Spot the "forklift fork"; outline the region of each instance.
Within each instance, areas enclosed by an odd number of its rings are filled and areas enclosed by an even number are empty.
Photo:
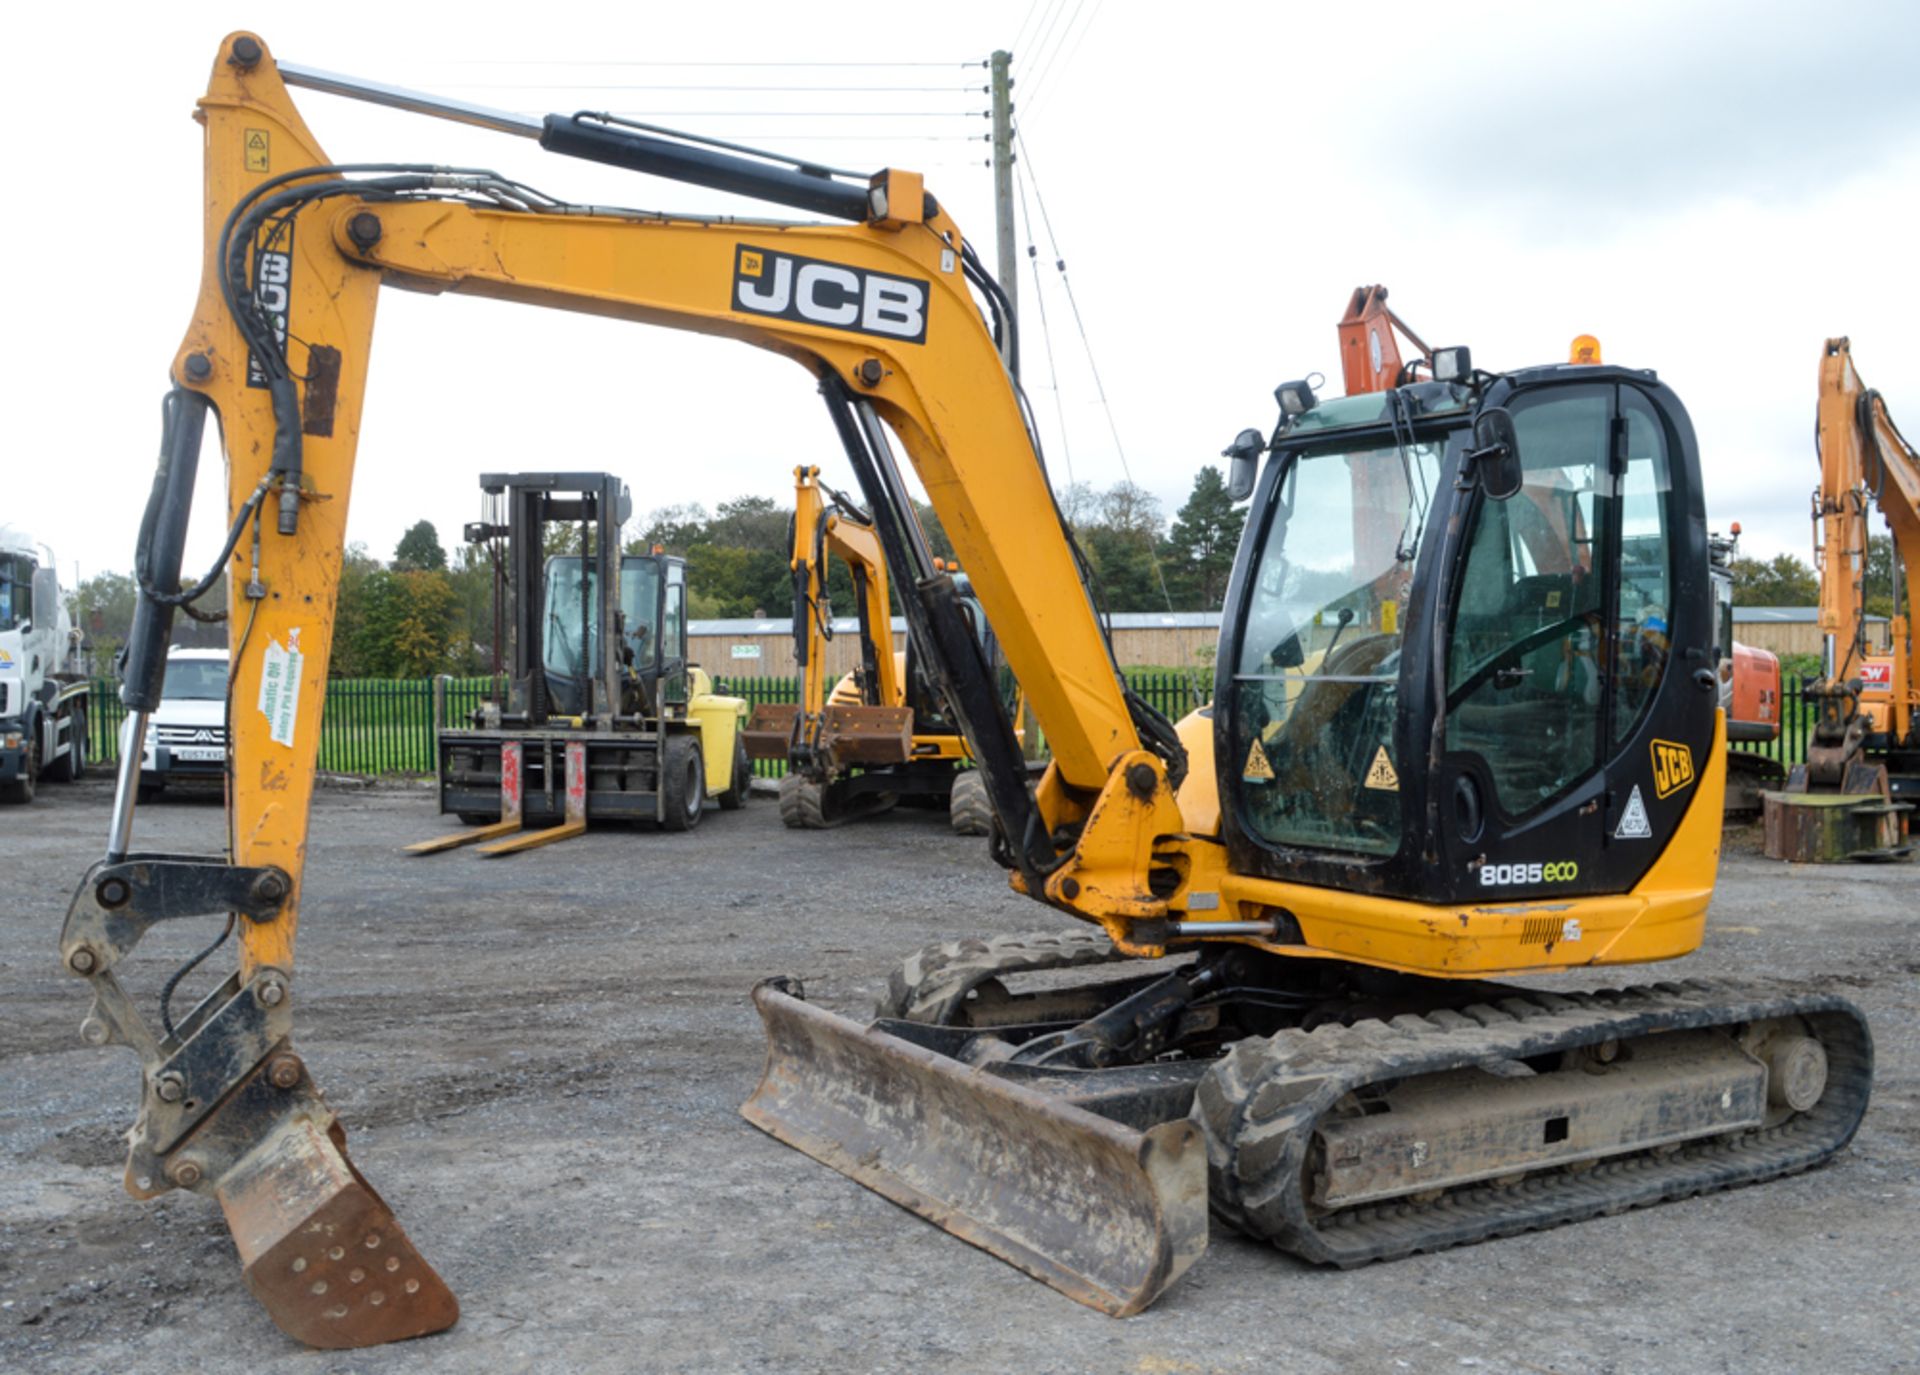
[[[526,833],[482,847],[476,852],[490,858],[517,853],[581,835],[586,831],[587,788],[586,742],[573,739],[565,743],[564,821],[559,826]]]
[[[509,741],[501,745],[501,820],[492,824],[403,846],[404,854],[420,855],[438,853],[476,843],[497,840],[518,833],[523,827],[523,769],[524,747],[522,743]]]

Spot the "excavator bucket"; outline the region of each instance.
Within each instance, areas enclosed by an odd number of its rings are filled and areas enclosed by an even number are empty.
[[[748,756],[753,759],[787,761],[791,749],[794,724],[801,710],[797,704],[762,703],[754,707],[742,737]]]
[[[435,1333],[454,1324],[459,1304],[445,1283],[414,1247],[388,1206],[346,1157],[343,1132],[336,1122],[323,1130],[307,1115],[284,1117],[267,1136],[217,1181],[215,1189],[238,1249],[246,1285],[284,1333],[310,1346],[333,1349],[356,1348]]]
[[[792,995],[776,980],[758,986],[753,995],[769,1036],[765,1075],[741,1114],[769,1134],[1087,1305],[1118,1317],[1143,1310],[1196,1260],[1207,1244],[1207,1159],[1195,1126],[1183,1119],[1140,1132],[1066,1102],[829,1013]]]
[[[821,749],[839,765],[878,766],[904,764],[913,756],[913,710],[909,706],[828,705],[824,713],[820,741]]]

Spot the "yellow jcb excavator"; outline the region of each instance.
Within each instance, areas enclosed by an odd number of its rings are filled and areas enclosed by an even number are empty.
[[[856,176],[578,113],[531,120],[276,63],[254,34],[223,41],[204,98],[207,254],[200,304],[173,366],[161,465],[138,553],[142,594],[124,692],[138,732],[153,704],[171,610],[226,573],[236,607],[229,853],[210,858],[133,850],[135,775],[122,769],[106,853],[80,881],[61,936],[64,967],[92,984],[86,1040],[132,1046],[143,1068],[126,1185],[139,1196],[190,1188],[223,1206],[250,1286],[284,1330],[317,1346],[365,1345],[445,1328],[457,1304],[344,1153],[344,1134],[293,1047],[294,940],[335,591],[379,286],[463,292],[727,336],[789,356],[817,378],[932,674],[962,723],[996,814],[993,848],[1018,889],[1085,927],[1024,941],[956,941],[909,958],[871,1027],[808,1004],[790,979],[755,990],[770,1040],[765,1079],[744,1110],[754,1122],[1084,1301],[1121,1314],[1150,1303],[1205,1247],[1209,1215],[1315,1260],[1347,1265],[1549,1225],[1810,1167],[1848,1142],[1868,1100],[1871,1044],[1858,1011],[1828,991],[1661,983],[1598,994],[1527,990],[1496,979],[1681,957],[1699,946],[1715,871],[1723,769],[1698,453],[1684,406],[1651,372],[1607,365],[1476,372],[1464,350],[1436,350],[1432,379],[1338,401],[1283,383],[1277,429],[1244,431],[1230,448],[1232,489],[1252,502],[1225,609],[1216,705],[1175,728],[1132,694],[1114,664],[1021,398],[1012,312],[955,223],[909,171]],[[487,170],[330,162],[292,104],[289,82],[451,117],[640,172],[748,194],[840,223],[745,221],[562,204]],[[149,1026],[115,972],[153,922],[223,913],[239,931],[239,969],[179,1023]],[[1047,736],[1053,760],[1032,787],[993,672],[911,515],[893,443],[912,461]],[[209,410],[219,411],[233,523],[214,575],[180,587],[181,542],[199,439]],[[1024,992],[1024,973],[1104,964],[1106,979]]]
[[[870,519],[852,499],[821,483],[817,466],[795,468],[796,490],[790,564],[793,580],[793,638],[802,691],[800,702],[756,705],[744,736],[749,756],[787,764],[778,795],[783,824],[795,829],[822,829],[883,811],[904,800],[946,807],[956,833],[986,835],[992,809],[960,728],[922,668],[911,641],[903,653],[892,649],[892,595],[881,541]],[[831,559],[838,559],[850,572],[857,622],[859,663],[829,688],[828,656],[835,620],[828,589]],[[960,597],[990,665],[998,666],[999,647],[978,602],[962,582]],[[1018,722],[1025,708],[1016,688],[1011,711]]]

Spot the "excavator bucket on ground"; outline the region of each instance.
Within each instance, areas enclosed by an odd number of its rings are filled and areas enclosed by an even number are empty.
[[[387,1205],[346,1156],[344,1131],[335,1123],[321,1131],[305,1116],[285,1119],[214,1185],[238,1250],[247,1287],[286,1334],[310,1346],[333,1349],[356,1348],[430,1334],[450,1327],[458,1318],[458,1302],[442,1279],[417,1251]]]
[[[1179,1278],[1205,1249],[1208,1233],[1207,1159],[1196,1128],[1185,1119],[1138,1131],[1050,1095],[952,1060],[873,1027],[863,1027],[803,1001],[790,981],[770,980],[753,991],[769,1040],[763,1079],[741,1113],[771,1135],[1083,1303],[1117,1317],[1138,1313]]]

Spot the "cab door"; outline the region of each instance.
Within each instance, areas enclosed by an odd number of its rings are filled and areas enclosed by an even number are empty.
[[[684,561],[676,559],[663,560],[665,575],[663,582],[660,624],[660,672],[661,694],[664,703],[684,707],[689,699],[687,633],[687,592]]]
[[[1500,399],[1513,416],[1525,475],[1520,492],[1504,502],[1474,495],[1454,577],[1444,677],[1441,800],[1451,889],[1495,899],[1573,892],[1624,891],[1650,865],[1681,816],[1711,745],[1718,684],[1711,670],[1712,626],[1704,526],[1691,428],[1676,397],[1645,375],[1608,368],[1611,376],[1516,388]]]

